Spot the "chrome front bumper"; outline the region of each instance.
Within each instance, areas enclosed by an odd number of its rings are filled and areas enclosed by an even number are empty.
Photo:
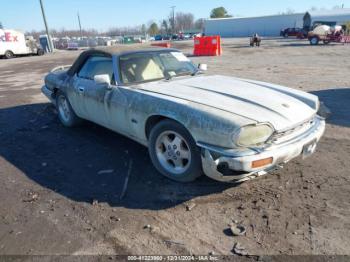
[[[265,174],[272,169],[275,169],[279,167],[302,154],[304,149],[304,146],[313,141],[318,142],[324,133],[325,129],[325,121],[322,117],[316,116],[314,125],[304,133],[289,141],[278,145],[272,145],[268,148],[257,150],[257,149],[235,150],[234,149],[228,150],[217,148],[202,144],[198,144],[202,149],[202,165],[204,173],[209,177],[216,180],[224,182],[242,182]],[[256,168],[252,168],[252,162],[273,157],[272,163],[262,167]],[[221,171],[225,169],[226,172]]]
[[[53,97],[53,92],[46,87],[46,85],[45,85],[43,86],[42,86],[41,90],[44,95],[49,99],[51,103],[56,104],[56,102],[54,98]]]

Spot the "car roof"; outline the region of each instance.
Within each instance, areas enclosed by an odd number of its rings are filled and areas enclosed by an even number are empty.
[[[93,51],[102,52],[111,55],[117,55],[135,53],[146,52],[150,52],[173,51],[178,51],[180,50],[169,48],[163,48],[154,46],[139,44],[135,45],[117,45],[109,47],[101,47],[93,49],[87,50],[89,51]]]
[[[164,48],[142,45],[138,44],[136,45],[118,45],[110,47],[102,47],[89,49],[81,53],[80,55],[73,64],[67,72],[68,75],[72,76],[79,71],[82,66],[89,57],[96,55],[109,56],[109,57],[114,56],[137,53],[152,52],[179,52],[179,50],[170,48]]]

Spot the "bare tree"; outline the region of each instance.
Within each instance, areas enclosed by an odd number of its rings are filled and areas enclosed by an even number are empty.
[[[296,13],[295,10],[291,9],[292,8],[287,8],[286,12],[284,13],[287,14],[295,14]]]
[[[106,33],[106,35],[111,36],[124,36],[135,35],[139,35],[144,34],[145,27],[141,26],[127,27],[114,27],[109,29]]]
[[[176,27],[175,27],[177,32],[187,30],[193,29],[194,25],[194,15],[191,13],[187,13],[177,12],[176,15],[175,21]]]
[[[164,19],[165,20],[162,20],[161,24],[160,28],[161,26],[161,33],[164,34],[170,34],[171,30],[171,27],[170,29],[168,21]]]
[[[279,15],[286,15],[295,14],[296,13],[295,10],[291,9],[292,8],[288,8],[286,9],[288,10],[281,12],[276,13]]]
[[[204,23],[205,19],[201,18],[199,19],[197,19],[194,24],[194,28],[196,29],[200,29],[198,30],[204,31]]]

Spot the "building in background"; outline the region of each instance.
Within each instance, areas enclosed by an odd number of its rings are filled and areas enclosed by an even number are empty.
[[[325,11],[311,11],[304,13],[287,14],[255,17],[233,18],[205,19],[205,27],[204,31],[206,35],[219,35],[223,37],[245,37],[250,36],[255,33],[257,33],[262,36],[279,36],[282,29],[299,27],[300,28],[311,29],[314,24],[319,22],[324,23],[326,22],[341,25],[350,20],[350,9],[335,9],[337,10]]]
[[[307,28],[311,28],[316,24],[325,24],[330,26],[339,25],[343,25],[350,21],[350,8],[345,8],[347,9],[339,9],[327,11],[308,11],[304,16],[303,23],[304,21],[304,28],[309,29]]]

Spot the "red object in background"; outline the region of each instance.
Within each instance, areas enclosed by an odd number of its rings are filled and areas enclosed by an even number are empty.
[[[171,44],[168,42],[163,42],[159,43],[152,43],[151,46],[155,46],[167,48],[171,48]]]
[[[221,38],[220,36],[206,36],[202,37],[195,37],[194,40],[194,53],[192,53],[196,56],[218,56],[222,55]]]

